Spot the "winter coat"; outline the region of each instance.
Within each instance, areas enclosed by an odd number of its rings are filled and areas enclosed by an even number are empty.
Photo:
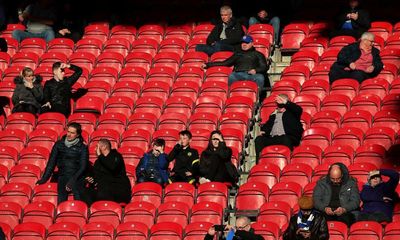
[[[347,168],[344,164],[340,163],[336,163],[336,165],[339,165],[342,171],[342,182],[339,194],[340,206],[346,209],[347,212],[351,212],[359,209],[360,201],[360,197],[357,182],[354,178],[350,176]],[[332,192],[331,185],[331,181],[329,175],[323,177],[317,182],[316,186],[313,192],[314,206],[319,212],[324,212],[326,207],[330,207],[329,206],[331,199]]]
[[[221,42],[221,43],[230,45],[235,47],[236,50],[238,50],[241,42],[242,37],[244,34],[241,24],[234,18],[232,17],[230,21],[228,23],[225,30],[226,38],[227,39],[222,40],[220,39],[220,35],[223,29],[223,22],[221,21],[218,22],[208,36],[206,42],[209,46],[216,42]]]
[[[329,238],[329,233],[326,219],[325,218],[322,214],[316,211],[314,211],[314,219],[310,227],[311,237],[307,240],[328,240]],[[298,216],[296,213],[295,215],[291,217],[288,228],[287,229],[284,233],[283,236],[283,240],[303,240],[305,239],[301,235],[297,235],[296,232],[298,230],[298,226],[297,221]]]
[[[168,181],[168,156],[164,153],[161,154],[157,157],[158,161],[158,165],[150,166],[149,163],[151,157],[153,157],[152,151],[144,154],[136,168],[136,177],[138,178],[150,169],[154,169],[157,172],[156,175],[161,177],[163,183],[167,183]]]
[[[42,78],[40,75],[35,75],[33,82],[33,87],[32,89],[28,88],[24,85],[24,81],[22,76],[17,76],[14,80],[15,85],[16,83],[16,87],[12,96],[12,102],[14,106],[15,107],[19,105],[22,100],[24,104],[28,104],[33,105],[36,109],[40,110],[41,104],[43,100],[43,88],[41,84]]]
[[[199,176],[211,180],[209,181],[224,182],[234,182],[230,176],[225,163],[230,163],[232,155],[232,150],[226,146],[225,142],[220,142],[218,148],[214,151],[212,147],[208,147],[207,149],[203,151],[200,158],[199,171]]]
[[[369,13],[365,10],[358,8],[355,9],[347,8],[338,16],[337,22],[338,24],[337,28],[341,29],[344,23],[348,20],[347,15],[347,14],[352,13],[358,13],[358,19],[356,20],[351,19],[351,23],[353,30],[361,34],[361,33],[365,32],[371,27],[371,23],[369,15]]]

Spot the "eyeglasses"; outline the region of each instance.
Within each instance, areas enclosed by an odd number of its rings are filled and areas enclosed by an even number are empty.
[[[238,230],[242,230],[246,228],[246,227],[250,225],[246,224],[245,226],[237,226],[236,229]]]

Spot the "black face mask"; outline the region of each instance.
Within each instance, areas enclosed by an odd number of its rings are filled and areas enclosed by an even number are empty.
[[[277,107],[279,108],[283,108],[287,105],[283,104],[277,104]]]

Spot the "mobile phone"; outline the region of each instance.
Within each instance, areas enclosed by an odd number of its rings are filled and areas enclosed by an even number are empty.
[[[214,229],[217,231],[224,231],[226,227],[226,225],[214,225]]]

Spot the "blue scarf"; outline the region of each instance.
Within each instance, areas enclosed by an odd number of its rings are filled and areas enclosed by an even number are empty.
[[[299,229],[309,230],[311,226],[312,222],[314,219],[314,210],[313,210],[308,218],[305,223],[302,221],[303,215],[302,211],[300,209],[298,215],[297,220],[297,224]]]

